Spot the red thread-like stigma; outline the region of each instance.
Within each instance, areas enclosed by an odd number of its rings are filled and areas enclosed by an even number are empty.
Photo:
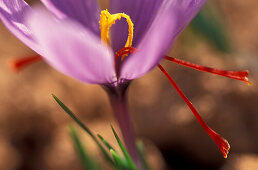
[[[166,59],[175,63],[188,67],[195,69],[200,71],[207,72],[215,74],[222,76],[228,77],[229,78],[239,80],[248,83],[248,85],[252,84],[248,81],[247,75],[248,77],[249,73],[248,71],[229,71],[216,69],[199,65],[195,64],[185,61],[171,57],[167,56],[165,56],[165,60]]]
[[[116,60],[121,56],[128,54],[133,53],[135,52],[136,48],[132,47],[127,47],[123,48],[117,51],[115,55],[115,60]]]
[[[132,47],[126,47],[124,48],[123,48],[119,50],[115,53],[115,68],[117,77],[119,76],[118,61],[118,60],[120,56],[122,61],[128,54],[133,53],[136,51],[136,48]]]
[[[25,58],[18,59],[14,59],[10,61],[10,67],[13,71],[17,71],[17,72],[24,68],[25,68],[25,67],[37,62],[42,60],[42,57],[38,55],[34,55],[36,56],[23,57]]]
[[[206,132],[215,142],[219,148],[225,159],[226,158],[227,158],[228,153],[230,148],[230,146],[226,139],[225,139],[222,137],[208,126],[201,117],[198,112],[180,89],[171,77],[161,65],[158,65],[159,68],[167,78],[179,94],[184,101],[188,106],[193,113],[194,115],[197,119],[200,124]]]

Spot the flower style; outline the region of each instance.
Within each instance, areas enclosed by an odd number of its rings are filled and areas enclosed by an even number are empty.
[[[244,71],[236,72],[219,70],[201,66],[170,57],[164,57],[176,37],[193,18],[199,11],[207,0],[110,0],[110,13],[106,10],[101,12],[95,0],[41,0],[50,13],[43,9],[38,7],[33,9],[22,0],[0,0],[0,17],[2,21],[10,31],[28,46],[35,51],[47,62],[56,69],[61,72],[83,82],[93,84],[99,84],[109,91],[112,106],[121,128],[126,144],[131,155],[138,155],[129,150],[135,150],[133,133],[130,126],[128,115],[122,113],[127,112],[125,90],[131,80],[141,77],[155,67],[158,66],[166,76],[193,112],[203,128],[212,138],[216,143],[223,154],[226,158],[229,148],[228,142],[206,125],[196,110],[177,86],[173,80],[159,63],[163,58],[179,64],[200,70],[248,82],[247,78],[248,72]],[[22,59],[15,63],[15,67],[19,68],[28,64],[32,63],[41,59],[38,55],[33,57]],[[126,142],[130,140],[134,142]]]

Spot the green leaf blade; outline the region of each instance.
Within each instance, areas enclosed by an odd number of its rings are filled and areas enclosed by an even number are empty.
[[[121,150],[122,151],[128,165],[128,168],[131,170],[137,170],[136,166],[132,160],[130,156],[126,150],[120,139],[117,134],[112,125],[111,126],[112,130],[118,143]]]
[[[110,149],[110,152],[114,160],[116,167],[117,170],[127,170],[128,169],[127,166],[126,162],[125,162],[121,156],[120,157],[118,153],[117,153],[112,149]]]
[[[143,164],[145,170],[150,170],[150,168],[147,162],[145,155],[145,150],[143,142],[139,140],[139,142],[138,140],[136,144],[138,151],[139,151],[141,160]]]
[[[64,111],[79,125],[94,141],[100,149],[105,159],[113,166],[114,166],[114,163],[112,159],[105,149],[102,146],[97,139],[89,129],[89,128],[84,125],[67,106],[62,102],[53,94],[52,95],[55,100]]]
[[[219,50],[224,53],[230,53],[231,51],[230,44],[228,38],[226,34],[225,28],[223,26],[219,21],[219,19],[215,16],[209,13],[208,10],[201,10],[197,16],[195,17],[191,23],[191,25],[195,32],[202,35],[214,45]]]
[[[112,150],[111,149],[115,151],[115,150],[103,137],[99,134],[97,135],[102,142],[108,149],[108,150]]]
[[[87,169],[94,170],[98,170],[97,165],[95,164],[87,153],[74,127],[73,126],[69,126],[69,131],[73,139],[75,147],[83,164],[86,170]]]

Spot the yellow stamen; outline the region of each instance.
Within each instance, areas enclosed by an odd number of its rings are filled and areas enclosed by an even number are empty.
[[[122,17],[126,19],[128,24],[128,36],[127,41],[125,45],[125,47],[131,47],[133,39],[133,26],[134,26],[132,21],[131,20],[129,16],[124,13],[122,13],[110,14],[107,9],[106,10],[102,10],[101,12],[99,24],[100,24],[101,36],[102,43],[106,43],[109,45],[111,45],[109,34],[110,27],[114,24],[116,20],[120,20]]]

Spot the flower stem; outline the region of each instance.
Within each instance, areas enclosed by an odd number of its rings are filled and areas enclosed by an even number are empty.
[[[139,153],[136,146],[136,142],[134,133],[128,110],[127,94],[126,93],[122,94],[113,94],[109,93],[110,102],[116,119],[120,127],[120,128],[127,150],[134,161],[138,168],[138,169],[142,169],[143,166],[142,165]]]

